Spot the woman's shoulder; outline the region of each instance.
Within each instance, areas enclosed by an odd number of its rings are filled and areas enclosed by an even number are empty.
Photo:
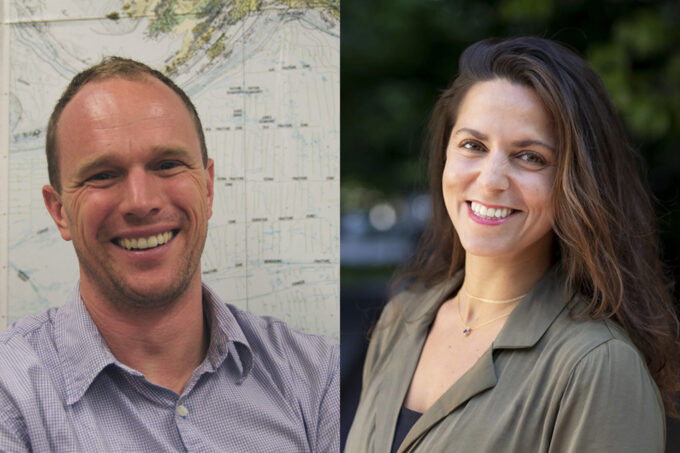
[[[644,358],[620,325],[612,320],[602,320],[572,318],[565,320],[572,328],[571,336],[566,334],[561,353],[562,364],[556,362],[554,372],[562,375],[555,379],[563,383],[553,443],[558,444],[579,442],[579,446],[573,451],[587,451],[600,441],[616,447],[613,451],[661,451],[663,447],[664,429],[664,409],[659,391],[648,369]]]
[[[630,359],[644,363],[644,359],[623,327],[613,319],[594,318],[590,315],[588,298],[571,288],[566,281],[564,273],[557,265],[545,274],[536,286],[527,301],[518,307],[517,315],[513,314],[509,321],[512,337],[537,346],[541,355],[548,354],[557,360],[573,362],[578,361],[590,353],[597,353],[598,349],[616,345],[629,351]]]
[[[439,307],[459,285],[458,279],[454,278],[432,285],[427,285],[417,282],[407,287],[393,296],[383,309],[374,332],[390,331],[401,328],[408,324],[418,324],[430,322]]]
[[[378,321],[371,331],[369,348],[366,359],[365,371],[378,367],[390,356],[389,352],[407,343],[417,341],[432,321],[439,305],[444,302],[450,293],[450,289],[457,287],[455,282],[448,281],[432,286],[426,286],[418,283],[412,285],[395,295],[384,307]]]
[[[464,275],[462,270],[450,277],[443,280],[427,284],[420,282],[415,282],[407,287],[392,298],[386,306],[386,311],[390,309],[401,314],[404,319],[408,321],[414,321],[429,314],[435,313],[441,304],[455,293],[462,283]]]
[[[612,367],[622,370],[629,370],[636,369],[647,373],[645,359],[623,328],[615,321],[611,319],[594,319],[573,307],[566,307],[548,330],[544,339],[545,347],[552,350],[563,361],[569,362],[572,368],[609,361]]]

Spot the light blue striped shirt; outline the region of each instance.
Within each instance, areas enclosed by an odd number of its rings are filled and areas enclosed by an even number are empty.
[[[224,303],[204,284],[204,304],[209,310],[211,339],[206,358],[193,373],[181,395],[147,381],[141,373],[117,361],[108,348],[83,304],[77,286],[67,306],[50,309],[42,315],[21,319],[0,335],[0,451],[69,452],[165,452],[183,451],[200,452],[339,452],[339,348],[324,337],[297,332],[278,320],[254,315]]]

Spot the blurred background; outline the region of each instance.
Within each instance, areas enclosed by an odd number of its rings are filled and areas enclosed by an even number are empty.
[[[618,0],[591,1],[583,0],[378,0],[367,2],[346,0],[342,4],[341,39],[341,279],[342,407],[342,434],[344,439],[358,402],[362,364],[366,345],[366,333],[389,296],[389,280],[395,267],[407,259],[429,216],[429,201],[426,193],[425,162],[420,158],[424,127],[438,95],[457,73],[458,56],[470,43],[493,36],[533,35],[560,41],[586,58],[603,79],[627,127],[630,140],[647,162],[647,177],[656,196],[665,261],[680,282],[680,138],[680,3],[676,0],[646,1]],[[667,452],[680,451],[680,422],[669,421]]]

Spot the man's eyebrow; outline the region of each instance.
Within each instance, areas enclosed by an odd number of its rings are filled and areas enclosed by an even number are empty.
[[[80,179],[84,177],[93,171],[99,168],[103,167],[107,167],[114,166],[116,161],[115,157],[111,155],[103,155],[95,158],[87,162],[78,168],[75,174],[76,178]]]
[[[513,142],[512,145],[516,147],[526,147],[535,145],[543,147],[554,153],[556,149],[551,145],[546,143],[540,140],[534,139],[526,139]],[[471,135],[480,140],[488,140],[488,136],[477,130],[470,128],[465,127],[459,129],[454,132],[453,136],[457,136],[461,133],[467,133]]]
[[[152,155],[154,160],[160,158],[174,157],[188,159],[192,159],[192,153],[188,150],[184,148],[179,147],[157,146],[152,149]]]

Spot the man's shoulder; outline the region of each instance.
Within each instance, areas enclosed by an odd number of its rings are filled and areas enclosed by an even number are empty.
[[[294,351],[301,352],[306,351],[312,354],[328,354],[339,346],[330,339],[323,335],[304,332],[290,326],[286,322],[274,317],[258,315],[230,304],[225,304],[235,318],[247,339],[251,348],[256,350],[266,350],[271,352],[288,354]]]
[[[21,345],[29,346],[32,345],[37,346],[54,337],[54,321],[59,308],[53,307],[40,314],[27,316],[16,320],[6,329],[0,333],[0,352],[8,351]]]
[[[55,373],[59,367],[59,357],[57,343],[55,336],[55,318],[58,308],[51,308],[42,314],[29,316],[16,320],[4,331],[0,333],[0,379],[6,384],[13,382],[17,379],[22,380],[31,376],[35,377]]]
[[[236,320],[246,339],[253,355],[255,363],[270,369],[274,368],[283,369],[302,375],[309,374],[312,369],[325,376],[335,374],[339,366],[339,345],[326,336],[303,332],[292,327],[282,320],[273,317],[258,315],[229,304],[225,304]]]
[[[297,413],[304,425],[312,451],[338,451],[339,407],[340,403],[339,390],[340,375],[339,345],[326,336],[303,332],[274,317],[257,315],[229,304],[224,304],[238,324],[238,328],[242,333],[241,341],[246,341],[252,357],[252,368],[249,374],[251,384],[258,383],[258,389],[266,388],[268,392],[275,392],[288,403],[291,413]]]
[[[58,308],[52,308],[39,315],[32,315],[16,320],[4,331],[0,335],[0,401],[3,407],[2,412],[6,417],[18,409],[11,407],[19,400],[24,407],[36,408],[43,404],[39,401],[40,393],[34,391],[38,388],[63,388],[63,369],[60,363],[59,350],[55,336],[55,318]],[[54,394],[60,402],[63,395],[60,391]]]

